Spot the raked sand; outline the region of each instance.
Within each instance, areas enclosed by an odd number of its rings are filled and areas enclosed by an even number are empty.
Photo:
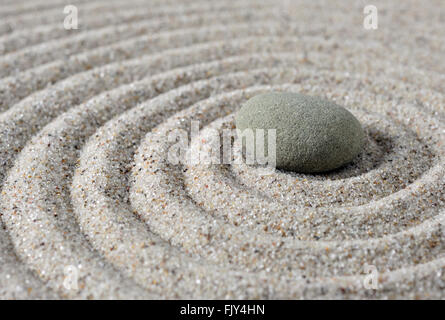
[[[108,0],[86,1],[40,0],[3,0],[0,9],[0,298],[148,299],[201,299],[402,298],[445,298],[445,4],[441,1],[372,1],[378,10],[378,30],[366,30],[363,26],[365,1],[244,1]],[[181,128],[189,132],[192,121],[199,121],[202,130],[192,143],[206,140],[209,128],[220,130],[234,127],[234,114],[251,96],[268,91],[290,91],[327,98],[349,109],[362,123],[367,137],[363,152],[351,165],[327,174],[311,175],[277,171],[267,175],[252,165],[173,165],[167,159],[173,142],[168,139],[169,133]],[[72,3],[78,7],[79,30],[63,30],[63,5]],[[377,289],[370,289],[365,283],[377,284]]]

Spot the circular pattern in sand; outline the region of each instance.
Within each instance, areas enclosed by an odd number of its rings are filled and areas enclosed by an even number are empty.
[[[84,1],[74,2],[83,14],[79,30],[64,30],[60,19],[64,1],[57,0],[28,2],[20,0],[6,4],[0,11],[0,161],[1,167],[0,298],[316,298],[442,298],[445,286],[445,97],[442,31],[445,23],[432,5],[418,8],[413,0],[396,5],[378,1],[381,25],[376,32],[362,29],[362,7],[335,1],[182,1]],[[209,139],[211,132],[234,128],[234,114],[243,102],[259,93],[273,90],[298,92],[324,97],[347,107],[363,124],[366,134],[365,150],[353,163],[329,173],[314,175],[277,171],[266,173],[261,168],[240,163],[212,164],[170,163],[168,154],[174,142],[168,135],[179,128],[188,134],[191,147]],[[368,265],[377,270],[377,290],[366,287]],[[75,288],[69,286],[67,268],[77,271]],[[192,121],[199,121],[200,135],[191,136]],[[235,138],[228,147],[237,156],[240,144]]]

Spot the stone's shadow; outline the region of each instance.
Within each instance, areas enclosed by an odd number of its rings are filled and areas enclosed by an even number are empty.
[[[330,171],[312,174],[300,173],[278,169],[276,170],[281,173],[290,175],[296,178],[303,178],[311,180],[335,180],[349,178],[362,175],[375,169],[382,165],[385,161],[386,156],[391,153],[394,147],[394,141],[389,135],[372,127],[364,127],[365,135],[365,143],[362,151],[352,162],[341,167]]]

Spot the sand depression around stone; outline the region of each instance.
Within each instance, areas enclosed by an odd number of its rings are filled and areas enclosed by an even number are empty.
[[[61,0],[14,0],[0,7],[0,298],[255,298],[443,298],[445,277],[444,120],[445,104],[444,21],[436,7],[444,5],[438,1],[419,6],[417,1],[378,1],[380,28],[371,32],[363,28],[363,4],[347,1],[273,1],[131,0],[70,1],[82,13],[79,30],[63,30]],[[293,92],[320,97],[345,107],[361,122],[364,133],[364,149],[352,162],[337,170],[317,175],[279,171],[265,177],[255,165],[173,165],[167,161],[169,132],[179,129],[189,131],[191,121],[199,121],[201,128],[235,128],[235,115],[249,98],[270,92]],[[379,272],[378,290],[365,289],[365,265],[373,265]],[[67,267],[78,271],[78,288],[70,290],[65,284]],[[196,139],[208,139],[205,129]]]

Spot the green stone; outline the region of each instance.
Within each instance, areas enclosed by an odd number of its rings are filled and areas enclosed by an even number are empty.
[[[361,153],[363,147],[365,134],[360,123],[347,109],[332,102],[318,97],[314,97],[296,93],[284,93],[272,92],[259,95],[250,99],[241,107],[236,116],[236,127],[242,131],[248,128],[253,130],[258,129],[276,129],[276,168],[304,173],[315,173],[329,171],[340,167],[350,162]],[[267,138],[266,140],[265,149],[267,151]]]

